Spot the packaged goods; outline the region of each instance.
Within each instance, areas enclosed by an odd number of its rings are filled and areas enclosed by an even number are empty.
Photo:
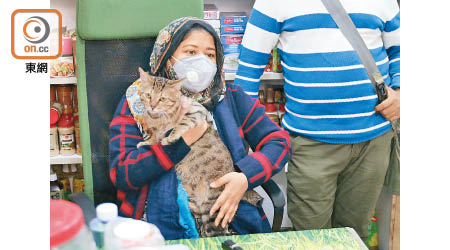
[[[265,103],[266,113],[266,114],[271,120],[277,124],[279,124],[279,120],[278,116],[277,109],[276,105],[272,103]]]
[[[56,103],[56,87],[51,85],[50,88],[50,105],[52,105],[55,101]]]
[[[63,155],[71,155],[75,154],[75,146],[76,148],[75,142],[74,129],[72,117],[70,115],[64,114],[58,123],[59,142],[60,150],[60,154]]]
[[[76,193],[80,192],[84,192],[84,179],[78,178],[74,178],[73,183],[73,192]]]
[[[267,64],[264,69],[265,72],[273,72],[273,56],[272,53]]]
[[[220,29],[220,33],[223,34],[241,34],[245,33],[245,31],[246,25],[221,25]]]
[[[68,85],[60,85],[56,87],[57,97],[57,102],[64,106],[64,105],[72,107],[72,86]]]
[[[55,156],[59,154],[59,144],[57,128],[55,124],[51,125],[50,126],[50,156]]]
[[[70,182],[68,178],[63,178],[59,181],[63,184],[63,199],[68,200],[68,196],[72,193]]]
[[[67,37],[65,36],[63,37],[62,38],[62,55],[65,56],[72,56],[73,54],[72,45],[73,47],[73,42],[71,37]]]
[[[50,76],[53,77],[67,77],[74,76],[74,71],[73,56],[63,56],[65,57],[60,57],[56,59],[50,61]]]
[[[374,250],[378,249],[378,229],[376,213],[375,210],[372,217],[371,217],[368,229],[368,238],[366,242],[365,243],[370,250]]]
[[[243,36],[242,34],[227,34],[223,35],[223,34],[220,36],[224,51],[224,71],[227,73],[232,72],[236,72],[239,64],[239,54]]]
[[[264,90],[259,90],[258,94],[258,98],[260,103],[263,104],[265,103],[265,99]]]
[[[79,123],[78,121],[74,121],[74,127],[76,147],[76,154],[81,155],[82,153],[81,143],[80,134],[80,130]]]
[[[245,12],[221,12],[220,14],[220,18],[221,26],[224,25],[246,25],[247,21],[247,17]]]
[[[282,72],[282,68],[280,55],[277,47],[275,47],[272,51],[272,72],[280,73]]]
[[[64,185],[58,179],[56,173],[51,173],[50,176],[50,198],[53,199],[64,199]]]
[[[283,103],[279,104],[278,110],[278,114],[280,123],[281,125],[281,122],[285,113],[286,109],[285,111],[285,105],[286,104]]]
[[[219,15],[220,13],[218,9],[215,4],[204,4],[204,18],[205,20],[212,19],[219,19]]]
[[[269,87],[268,89],[267,87],[266,96],[266,102],[269,103],[274,103],[274,93],[275,93],[273,88]]]
[[[73,56],[74,64],[75,74],[76,76],[76,70],[77,72],[76,67],[77,64],[76,59],[76,37],[75,32],[72,36],[72,44]]]
[[[282,67],[281,62],[280,55],[277,48],[275,48],[271,51],[271,55],[267,64],[264,71],[267,72],[272,72],[281,73],[282,71]]]

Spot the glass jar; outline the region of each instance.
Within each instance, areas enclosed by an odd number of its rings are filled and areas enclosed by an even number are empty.
[[[59,154],[59,149],[58,130],[55,124],[51,124],[50,127],[50,156],[55,156]]]
[[[66,105],[72,107],[72,87],[69,85],[60,85],[56,87],[57,93],[58,102],[62,104],[64,106]]]
[[[75,149],[75,142],[74,129],[72,117],[66,114],[62,115],[59,122],[58,123],[59,143],[60,147],[60,154],[63,155],[71,155],[75,154],[76,150]]]
[[[50,98],[51,106],[55,101],[56,103],[56,90],[55,86],[50,86]]]

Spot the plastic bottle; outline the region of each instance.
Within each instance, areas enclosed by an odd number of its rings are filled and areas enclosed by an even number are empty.
[[[137,249],[148,249],[149,247],[153,247],[157,249],[164,247],[164,239],[158,228],[154,225],[147,222],[141,220],[137,220],[129,218],[118,217],[118,219],[116,219],[106,225],[105,234],[105,250],[128,249],[126,250]]]
[[[50,246],[51,250],[95,250],[95,244],[89,231],[85,225],[81,208],[75,204],[68,201],[50,199]]]
[[[50,101],[50,156],[55,156],[59,154],[60,153],[59,148],[58,130],[56,125],[58,121],[60,118],[62,107],[59,103]]]
[[[116,204],[112,203],[101,203],[96,208],[96,213],[97,217],[89,222],[89,227],[93,234],[95,243],[96,243],[97,249],[104,249],[105,242],[104,237],[104,232],[106,228],[107,223],[114,220],[118,218],[118,209]]]

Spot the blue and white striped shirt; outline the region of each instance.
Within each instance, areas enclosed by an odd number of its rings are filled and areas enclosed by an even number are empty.
[[[264,68],[270,56],[270,52],[276,45],[279,49],[284,76],[284,89],[287,97],[286,110],[282,123],[289,132],[299,134],[312,139],[329,143],[349,144],[363,142],[377,137],[388,131],[391,127],[388,121],[374,111],[377,101],[377,97],[362,63],[358,56],[330,16],[320,0],[256,0],[243,39],[235,83],[241,85],[246,93],[256,98]],[[400,88],[400,16],[397,0],[340,0],[349,14],[372,54],[387,85],[394,89]]]

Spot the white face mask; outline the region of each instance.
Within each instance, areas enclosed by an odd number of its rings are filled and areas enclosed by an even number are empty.
[[[182,87],[190,92],[194,93],[198,93],[204,90],[209,86],[213,79],[217,71],[217,67],[215,63],[214,63],[203,54],[197,54],[199,55],[185,57],[179,60],[173,57],[177,62],[172,66],[179,79],[186,78],[186,80],[182,83]]]

